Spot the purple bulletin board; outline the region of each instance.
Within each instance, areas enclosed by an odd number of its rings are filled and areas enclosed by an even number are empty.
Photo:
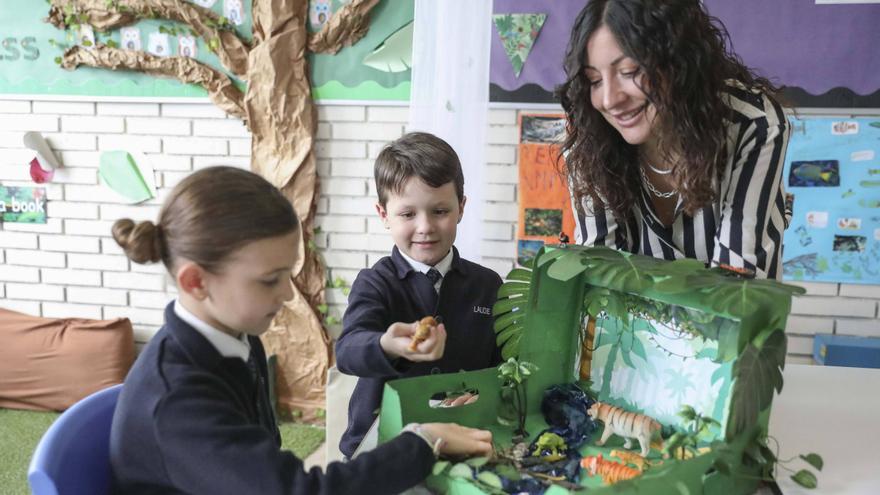
[[[785,98],[790,105],[801,107],[880,108],[880,4],[816,4],[814,0],[703,0],[709,12],[719,18],[728,29],[734,50],[745,63],[776,83],[786,85]],[[494,102],[538,103],[556,103],[552,90],[565,79],[562,65],[570,31],[576,17],[586,2],[582,0],[494,0],[494,13],[546,13],[547,18],[520,75],[516,77],[497,33],[493,26],[490,66],[490,100]]]

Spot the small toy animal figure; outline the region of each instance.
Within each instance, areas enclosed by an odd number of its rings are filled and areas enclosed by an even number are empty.
[[[416,331],[413,335],[409,350],[414,352],[417,351],[417,346],[428,338],[432,328],[436,327],[438,323],[432,316],[426,316],[419,321]]]
[[[630,464],[636,467],[640,471],[644,471],[646,464],[645,458],[638,454],[630,451],[613,449],[610,453],[608,457],[615,457],[621,460],[625,464]]]
[[[650,442],[654,432],[660,432],[661,425],[651,417],[644,415],[627,411],[621,408],[596,401],[587,412],[592,419],[602,421],[605,426],[602,436],[597,445],[601,446],[609,439],[612,433],[625,438],[624,448],[630,449],[633,437],[639,441],[642,457],[646,457],[650,450]]]
[[[587,470],[590,476],[600,475],[604,483],[609,484],[614,484],[620,481],[634,478],[639,476],[642,473],[638,470],[617,462],[604,460],[601,454],[596,456],[588,456],[581,459],[581,466]]]

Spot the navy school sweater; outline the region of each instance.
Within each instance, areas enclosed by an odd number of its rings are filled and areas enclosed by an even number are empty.
[[[330,463],[324,473],[319,467],[305,471],[301,460],[290,452],[280,450],[281,440],[268,400],[266,358],[259,338],[250,336],[252,368],[238,358],[225,358],[200,334],[175,314],[172,302],[165,310],[165,324],[141,353],[127,377],[115,411],[111,433],[110,450],[114,492],[128,494],[308,494],[362,494],[367,486],[371,493],[398,493],[418,483],[427,476],[435,460],[430,446],[415,434],[406,433],[349,463]]]
[[[385,382],[393,379],[431,374],[478,370],[497,365],[501,361],[500,350],[496,347],[491,311],[502,281],[494,271],[461,258],[453,246],[453,263],[442,281],[439,298],[428,277],[412,268],[395,246],[390,257],[384,257],[370,269],[362,270],[351,287],[343,320],[343,331],[335,346],[338,369],[343,373],[360,377],[350,400],[348,426],[340,442],[340,451],[350,458],[377,417]],[[437,361],[416,363],[403,359],[389,360],[380,346],[379,339],[393,322],[412,322],[429,315],[441,317],[448,334],[443,357]]]

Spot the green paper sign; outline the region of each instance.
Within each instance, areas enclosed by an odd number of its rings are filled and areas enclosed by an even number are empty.
[[[99,174],[102,182],[116,192],[135,203],[145,201],[154,197],[152,190],[145,180],[132,156],[127,151],[110,151],[102,153],[100,161]]]
[[[546,14],[499,14],[492,17],[507,55],[513,67],[516,77],[519,77],[528,56],[538,36],[546,18]]]
[[[46,207],[46,188],[15,187],[9,186],[0,186],[0,219],[5,222],[46,224],[47,220]]]

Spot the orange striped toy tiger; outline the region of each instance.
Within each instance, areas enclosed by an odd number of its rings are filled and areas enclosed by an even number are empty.
[[[644,471],[646,466],[646,461],[644,457],[636,453],[625,450],[614,449],[610,451],[609,457],[615,457],[621,460],[625,464],[634,466],[640,471]]]
[[[581,459],[581,466],[588,470],[588,474],[591,476],[598,474],[602,477],[603,482],[607,484],[613,484],[619,481],[635,478],[641,474],[639,470],[632,468],[620,463],[613,461],[604,460],[601,454],[596,456],[588,456]]]
[[[627,411],[621,408],[596,401],[590,408],[588,413],[592,419],[602,421],[605,427],[601,438],[596,445],[601,446],[609,439],[612,433],[624,438],[624,448],[630,448],[632,438],[638,439],[640,445],[642,457],[647,457],[650,451],[651,439],[654,433],[660,431],[661,425],[651,417],[644,415]]]

